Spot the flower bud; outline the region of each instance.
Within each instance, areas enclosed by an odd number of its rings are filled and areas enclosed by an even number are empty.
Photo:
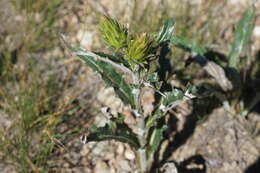
[[[127,33],[127,28],[121,25],[115,20],[107,16],[103,16],[100,21],[100,23],[99,28],[103,38],[107,45],[115,49],[119,49],[126,46],[127,41],[127,37],[128,31]]]
[[[137,36],[132,40],[128,40],[127,49],[126,53],[129,60],[135,63],[142,64],[143,64],[146,58],[150,55],[153,41],[150,39],[146,33],[144,33],[142,34]]]

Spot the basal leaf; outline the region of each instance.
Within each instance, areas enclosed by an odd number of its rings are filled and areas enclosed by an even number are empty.
[[[172,36],[175,26],[175,23],[171,20],[166,20],[164,24],[161,28],[157,35],[156,34],[156,39],[159,43],[170,40]]]
[[[132,132],[132,131],[125,123],[121,122],[121,119],[118,120],[114,118],[115,119],[113,119],[103,127],[93,128],[90,129],[90,132],[88,136],[87,137],[87,142],[96,141],[115,140],[122,142],[127,143],[132,147],[136,148],[137,150],[140,146],[138,139],[136,134]],[[110,124],[112,123],[113,125]]]
[[[234,41],[233,41],[231,50],[229,54],[229,66],[237,69],[237,65],[239,62],[240,61],[239,57],[243,49],[248,43],[249,39],[250,39],[254,23],[255,15],[255,8],[251,7],[253,8],[249,8],[244,12],[243,16],[238,23],[236,27],[235,36]]]

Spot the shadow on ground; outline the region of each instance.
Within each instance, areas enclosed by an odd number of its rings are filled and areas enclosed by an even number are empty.
[[[205,122],[214,109],[220,106],[219,101],[218,103],[217,99],[211,98],[204,98],[202,99],[194,100],[193,103],[193,112],[187,116],[187,118],[183,128],[181,131],[177,132],[173,139],[169,143],[168,147],[165,149],[165,153],[163,154],[163,158],[160,162],[159,164],[154,164],[153,167],[154,168],[162,167],[165,163],[169,161],[172,154],[173,153],[180,147],[186,143],[188,139],[192,136],[198,124]],[[205,173],[206,169],[205,159],[204,159],[202,155],[195,155],[180,163],[176,163],[177,168],[180,173]],[[169,130],[167,131],[165,135],[165,139],[170,139],[172,134],[177,131],[177,125],[178,121],[176,117],[173,115],[171,115],[169,120],[168,121],[168,126]],[[159,154],[158,152],[155,158],[158,158]],[[156,160],[155,163],[158,163],[158,160]],[[204,108],[207,107],[207,109]]]
[[[258,158],[258,160],[247,168],[245,171],[245,173],[255,173],[260,172],[260,158]]]

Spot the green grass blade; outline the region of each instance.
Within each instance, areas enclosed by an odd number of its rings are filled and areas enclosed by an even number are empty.
[[[248,43],[249,40],[251,36],[254,23],[255,15],[255,8],[251,7],[253,8],[248,8],[244,13],[242,17],[238,23],[236,27],[235,36],[234,40],[232,44],[231,50],[229,54],[229,66],[233,68],[237,69],[237,64],[238,64],[240,60],[239,57],[243,49]]]

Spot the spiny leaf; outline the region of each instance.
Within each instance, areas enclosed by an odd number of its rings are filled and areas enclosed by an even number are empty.
[[[147,117],[146,120],[146,127],[149,128],[155,125],[156,124],[156,120],[162,117],[164,113],[163,113],[162,109],[161,111],[159,107],[158,107],[151,116]]]
[[[101,52],[93,52],[96,54],[102,57],[107,58],[116,63],[121,64],[122,64],[127,67],[130,67],[129,63],[122,57],[118,55],[111,55]]]
[[[175,107],[181,103],[182,103],[182,101],[191,99],[197,97],[195,96],[198,90],[195,86],[193,86],[190,84],[188,84],[186,88],[185,94],[182,90],[175,88],[170,92],[166,92],[165,91],[164,96],[161,101],[157,106],[157,107],[151,117],[150,115],[146,120],[146,127],[148,127],[148,128],[156,125],[156,121],[166,115],[166,112],[170,109],[174,107]]]
[[[183,99],[184,95],[183,91],[180,90],[175,88],[172,92],[168,92],[164,93],[165,97],[164,96],[159,104],[159,107],[154,111],[153,115],[148,117],[146,120],[146,127],[150,127],[155,125],[157,120],[165,115],[165,113],[163,109],[174,102],[178,101]]]
[[[88,136],[87,137],[87,142],[96,141],[115,140],[122,142],[127,143],[132,147],[136,148],[137,150],[140,146],[138,139],[136,134],[132,132],[132,131],[126,124],[122,122],[122,119],[118,119],[114,118],[112,120],[103,127],[98,127],[90,128],[90,132]],[[113,125],[110,124],[112,123]]]
[[[132,89],[125,81],[122,76],[116,72],[112,65],[99,60],[95,59],[95,57],[86,55],[78,55],[80,54],[76,55],[86,64],[90,67],[96,72],[101,75],[102,79],[103,79],[107,86],[112,87],[114,88],[115,92],[119,97],[125,104],[129,104],[134,108],[135,108],[134,99],[134,97],[132,93]]]
[[[198,43],[194,41],[188,40],[186,38],[179,36],[173,36],[170,41],[170,43],[171,43],[176,46],[181,48],[192,53],[195,53],[199,55],[204,55],[206,53],[206,49],[198,45]]]
[[[157,35],[156,34],[156,39],[159,43],[167,41],[171,39],[172,37],[173,32],[175,27],[175,23],[171,20],[166,20],[164,24],[161,28]]]
[[[157,90],[159,90],[162,85],[162,81],[159,80],[159,77],[157,72],[152,73],[148,74],[147,79],[152,86]]]
[[[250,39],[253,27],[254,20],[255,16],[255,8],[251,7],[253,8],[248,8],[244,13],[242,18],[240,20],[236,27],[235,36],[234,41],[233,41],[231,50],[229,54],[229,66],[233,68],[237,69],[237,65],[240,60],[239,57],[243,49],[248,43],[249,39]]]
[[[153,130],[151,137],[150,137],[148,149],[150,151],[148,151],[150,154],[151,155],[158,150],[158,146],[159,147],[161,142],[163,139],[163,132],[166,130],[167,126],[165,125],[161,127],[155,127]]]
[[[175,88],[172,92],[168,92],[164,93],[166,96],[167,97],[163,98],[162,104],[166,106],[170,104],[175,101],[180,100],[182,99],[184,95],[183,91],[180,90]]]

